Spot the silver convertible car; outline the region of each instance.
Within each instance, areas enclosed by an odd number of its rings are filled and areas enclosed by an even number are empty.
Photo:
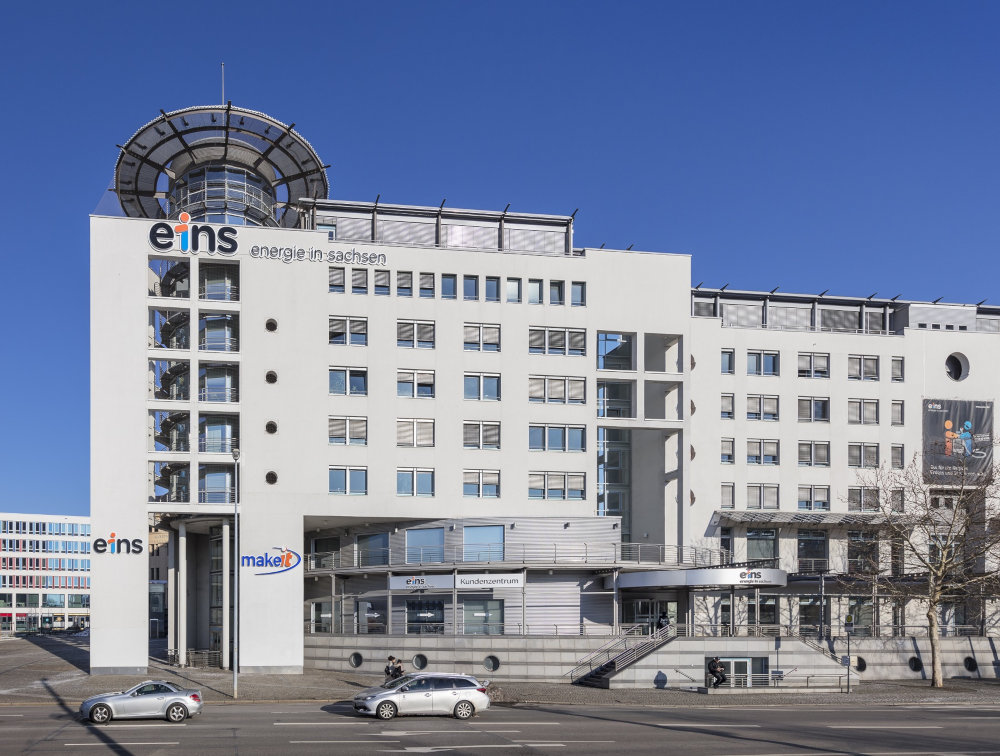
[[[88,719],[93,723],[102,724],[117,718],[164,718],[171,722],[177,723],[197,714],[202,710],[203,704],[200,690],[184,689],[172,683],[163,681],[145,681],[123,692],[116,692],[92,696],[83,701],[79,710],[82,717]]]
[[[413,673],[386,682],[382,685],[364,690],[354,697],[353,704],[356,712],[386,720],[391,719],[397,715],[424,714],[453,716],[459,719],[467,719],[479,711],[489,708],[490,700],[486,692],[489,681],[481,682],[469,675],[436,673],[432,674]]]

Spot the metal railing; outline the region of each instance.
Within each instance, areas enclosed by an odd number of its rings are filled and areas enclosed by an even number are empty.
[[[829,560],[825,558],[803,558],[799,557],[796,570],[800,573],[824,573],[829,571]]]
[[[198,503],[233,503],[235,499],[234,487],[217,487],[199,488],[198,493]]]
[[[214,402],[237,402],[239,396],[237,388],[200,388],[198,395],[199,401]]]
[[[199,451],[209,453],[229,453],[235,448],[239,448],[239,443],[238,439],[232,438],[208,438],[204,436],[199,436]]]
[[[206,351],[239,352],[239,339],[236,337],[208,334],[209,335],[201,334],[199,337],[198,346],[199,350]]]
[[[374,567],[417,567],[422,565],[503,563],[508,564],[618,564],[622,563],[681,566],[715,566],[727,564],[728,558],[726,552],[716,549],[648,544],[583,543],[555,544],[548,545],[507,544],[494,547],[447,546],[373,549],[343,552],[319,552],[306,555],[306,571]]]
[[[463,636],[478,635],[587,637],[603,637],[611,635],[619,637],[611,625],[583,624],[534,623],[526,624],[516,622],[494,623],[485,623],[491,632],[482,632],[483,624],[467,625],[463,622],[459,622],[456,629],[455,624],[449,621],[430,623],[413,623],[401,622],[392,628],[392,635],[424,635],[428,634],[450,636],[459,635]],[[388,634],[387,624],[380,622],[367,622],[355,631],[351,625],[352,617],[346,617],[344,624],[348,629],[339,632],[333,623],[308,621],[304,623],[305,634],[318,635],[346,635],[355,636]],[[637,636],[642,639],[647,640],[649,636]]]
[[[203,282],[199,288],[199,299],[203,300],[224,301],[239,301],[239,286],[236,284],[220,282],[216,283],[211,282],[207,283]]]
[[[839,674],[832,673],[795,676],[791,674],[778,674],[771,673],[756,673],[726,674],[727,680],[719,687],[724,688],[741,688],[746,689],[776,687],[834,687],[842,688],[846,685],[848,674],[855,683],[860,679],[858,675],[846,672]],[[706,673],[704,682],[706,687],[713,687],[714,679],[710,674]]]

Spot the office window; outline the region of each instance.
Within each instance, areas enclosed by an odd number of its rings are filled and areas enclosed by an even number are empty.
[[[761,509],[774,510],[779,508],[779,487],[776,485],[754,484],[747,484],[747,509]]]
[[[500,423],[494,422],[465,421],[463,425],[463,447],[471,449],[487,449],[494,450],[500,448]]]
[[[891,380],[894,382],[902,382],[904,379],[904,358],[897,356],[892,358],[891,365]]]
[[[825,397],[798,397],[798,420],[801,422],[828,422],[830,418],[829,409],[829,398]]]
[[[534,402],[584,404],[586,400],[585,395],[585,388],[586,382],[584,378],[541,376],[529,376],[529,401]]]
[[[468,562],[473,561],[502,561],[504,557],[504,539],[505,533],[503,525],[487,525],[485,526],[464,526],[463,531],[463,560]]]
[[[441,274],[441,296],[445,299],[456,299],[457,295],[457,276],[454,274]]]
[[[748,529],[746,538],[747,540],[747,559],[751,561],[762,560],[773,560],[777,558],[777,529]]]
[[[435,372],[427,371],[402,370],[397,372],[397,396],[412,398],[433,398],[435,394]]]
[[[347,395],[362,396],[367,395],[367,369],[361,368],[329,368],[329,393],[336,395]]]
[[[863,355],[850,355],[848,358],[848,379],[853,380],[866,380],[877,381],[879,378],[879,360],[878,356]]]
[[[534,354],[564,355],[579,356],[585,355],[586,334],[584,330],[571,329],[534,327],[529,329],[529,353]]]
[[[735,443],[734,439],[728,438],[723,438],[721,441],[721,462],[725,464],[733,464],[735,461]]]
[[[420,321],[397,320],[397,346],[407,348],[420,348],[433,349],[435,345],[435,325],[433,321],[428,322]]]
[[[367,418],[361,417],[332,416],[328,420],[329,443],[337,445],[367,445]]]
[[[330,494],[347,495],[367,495],[367,468],[361,467],[329,467],[329,490]]]
[[[478,374],[466,373],[464,377],[464,398],[471,400],[500,401],[500,376],[495,374]]]
[[[397,483],[397,496],[411,496],[434,497],[434,469],[419,469],[399,468],[396,473]]]
[[[368,270],[364,268],[352,268],[352,294],[368,294]]]
[[[597,369],[616,370],[635,370],[634,352],[635,333],[607,332],[598,332],[597,339]]]
[[[465,300],[472,301],[478,300],[479,294],[479,280],[478,276],[465,275],[463,278],[463,297]]]
[[[734,419],[734,394],[721,394],[721,418],[726,419]]]
[[[522,301],[521,282],[521,278],[506,278],[506,295],[508,303],[519,303]]]
[[[488,276],[485,279],[485,301],[490,302],[500,302],[500,278]]]
[[[554,305],[561,305],[565,304],[564,293],[564,281],[549,281],[549,304]]]
[[[879,492],[877,488],[859,487],[850,487],[848,490],[848,510],[851,511],[875,512],[879,511]]]
[[[747,464],[776,465],[780,463],[779,454],[779,443],[777,440],[755,439],[747,439]]]
[[[483,351],[496,352],[500,351],[500,324],[488,324],[466,323],[463,331],[464,351]]]
[[[572,282],[571,287],[571,306],[586,306],[586,282]]]
[[[747,356],[747,375],[756,375],[775,376],[779,375],[779,353],[775,352],[761,351],[748,351]]]
[[[444,558],[444,528],[415,528],[406,530],[406,563],[425,563],[442,562]]]
[[[341,267],[329,267],[329,293],[344,293],[345,289],[345,268]]]
[[[848,466],[853,467],[876,468],[879,466],[879,448],[878,444],[872,444],[852,443],[848,445]]]
[[[900,444],[895,444],[891,446],[891,466],[895,469],[903,469],[905,465],[904,452],[904,445]]]
[[[404,297],[412,297],[413,291],[413,273],[409,271],[397,271],[397,284],[396,286],[397,296]]]
[[[735,356],[733,350],[721,350],[721,372],[724,374],[734,374]]]
[[[891,425],[904,425],[904,400],[893,400],[891,404]]]
[[[543,472],[528,472],[529,482],[528,498],[533,499],[566,500],[579,500],[585,498],[585,475],[581,473]]]
[[[829,354],[821,353],[800,353],[798,355],[798,376],[808,378],[829,378]]]
[[[585,439],[585,426],[547,425],[529,425],[529,449],[536,450],[582,452],[586,450]]]
[[[484,470],[464,470],[463,475],[463,496],[478,498],[498,498],[500,494],[500,471]]]
[[[529,279],[528,284],[528,304],[542,304],[543,300],[542,293],[543,281],[539,279]]]
[[[878,424],[879,420],[879,404],[877,400],[848,399],[848,424]]]
[[[435,421],[431,419],[397,419],[397,447],[433,447],[435,443]]]
[[[374,294],[378,296],[386,296],[390,295],[390,286],[391,274],[389,270],[374,270]]]
[[[829,490],[829,486],[798,486],[798,510],[812,510],[829,511],[830,501]]]
[[[341,345],[368,346],[367,319],[354,317],[329,317],[329,344],[334,345]]]
[[[779,419],[779,396],[755,395],[747,395],[747,419],[752,420],[763,420],[774,421]]]
[[[435,294],[435,274],[432,272],[423,272],[419,274],[419,294],[420,298],[434,298]]]
[[[721,484],[720,497],[720,509],[735,509],[735,484],[730,482]]]
[[[798,464],[801,466],[829,466],[830,462],[829,453],[829,442],[811,441],[800,441],[798,445]]]

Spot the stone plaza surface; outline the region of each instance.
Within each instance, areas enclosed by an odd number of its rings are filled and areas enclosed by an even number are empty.
[[[490,687],[495,704],[645,705],[658,707],[727,706],[747,705],[782,706],[809,704],[993,704],[1000,703],[1000,679],[948,679],[944,689],[932,689],[927,681],[882,681],[857,685],[849,696],[843,693],[813,694],[800,690],[762,695],[735,693],[720,697],[673,689],[596,689],[567,684],[507,682]],[[127,688],[145,679],[161,679],[201,690],[206,703],[232,702],[232,672],[218,669],[182,668],[168,664],[162,657],[150,656],[148,675],[89,675],[89,639],[69,636],[38,636],[0,640],[0,705],[57,704],[73,707],[89,695]],[[240,701],[314,701],[328,703],[350,699],[358,690],[382,683],[382,678],[348,673],[310,670],[302,674],[275,675],[246,673],[239,675],[238,689]]]

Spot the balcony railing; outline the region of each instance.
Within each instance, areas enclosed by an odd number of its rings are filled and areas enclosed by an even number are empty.
[[[820,573],[829,571],[829,560],[825,558],[798,558],[798,573]]]
[[[204,503],[214,504],[221,503],[233,503],[235,494],[233,487],[209,487],[205,488],[200,488],[198,492],[198,503]]]
[[[307,555],[306,571],[374,567],[412,566],[434,564],[589,564],[613,564],[627,563],[639,565],[708,566],[727,564],[728,558],[725,552],[715,549],[648,544],[605,544],[573,543],[569,544],[535,545],[509,544],[490,546],[458,546],[412,547],[404,550],[376,549],[315,553]]]
[[[236,337],[211,334],[201,334],[199,337],[199,350],[206,351],[236,352],[239,351],[239,339]]]
[[[239,443],[238,439],[232,438],[207,438],[203,436],[199,436],[199,451],[209,453],[229,453],[235,448],[239,448]]]
[[[598,399],[597,406],[597,416],[604,418],[635,418],[632,408],[632,403],[630,399]]]
[[[239,286],[235,284],[229,284],[228,283],[203,283],[199,288],[199,299],[203,300],[224,301],[239,301]]]
[[[239,395],[238,388],[201,388],[198,395],[199,401],[214,402],[234,402],[238,401]]]

